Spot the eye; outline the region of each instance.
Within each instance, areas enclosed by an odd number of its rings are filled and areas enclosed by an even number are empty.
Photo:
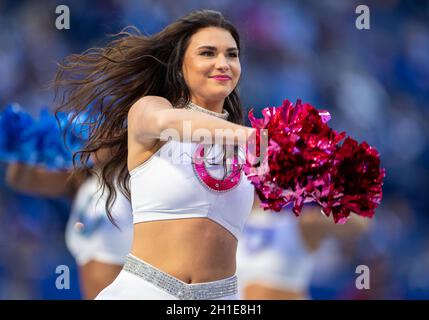
[[[199,55],[208,56],[212,56],[215,54],[211,51],[204,51]]]
[[[230,52],[230,57],[234,57],[234,58],[238,57],[238,54],[235,52],[231,53]]]

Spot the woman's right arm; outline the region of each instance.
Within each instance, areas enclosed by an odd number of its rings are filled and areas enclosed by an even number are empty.
[[[344,242],[347,240],[353,241],[368,230],[370,226],[370,219],[355,214],[351,214],[347,222],[343,225],[334,223],[333,219],[328,218],[321,213],[319,207],[304,207],[303,212],[299,219],[299,224],[302,238],[310,251],[314,251],[318,249],[324,239],[331,236],[337,238],[340,242]]]
[[[173,108],[170,102],[162,97],[154,96],[145,96],[135,103],[131,108],[128,115],[128,123],[129,133],[133,135],[134,139],[141,143],[158,139],[165,140],[169,137],[187,142],[201,142],[204,138],[204,142],[211,143],[240,144],[244,145],[255,129],[240,125],[200,112],[194,110]]]
[[[30,195],[48,197],[73,196],[75,192],[80,179],[76,177],[69,179],[72,173],[71,171],[50,171],[41,167],[32,166],[20,163],[12,163],[8,165],[6,173],[6,182],[13,190]]]

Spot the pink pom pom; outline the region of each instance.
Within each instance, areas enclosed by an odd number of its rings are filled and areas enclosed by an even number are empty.
[[[345,132],[337,133],[326,124],[331,119],[328,111],[319,111],[309,104],[303,104],[298,100],[295,106],[286,99],[280,107],[268,107],[262,110],[263,119],[255,119],[252,109],[249,113],[249,117],[252,127],[256,128],[255,135],[249,139],[246,162],[243,167],[245,173],[254,186],[261,201],[261,207],[278,212],[289,204],[293,204],[293,211],[298,217],[305,202],[315,201],[322,206],[324,213],[328,215],[333,212],[335,222],[343,222],[342,218],[346,218],[351,211],[369,217],[373,215],[373,210],[381,198],[381,188],[384,171],[379,169],[380,164],[377,152],[366,144],[362,144],[360,148],[355,147],[350,138],[339,148],[339,144],[345,137]],[[362,185],[358,188],[355,182],[346,179],[354,179],[358,174],[360,178],[357,183]],[[370,168],[371,173],[364,170],[365,165]],[[351,161],[355,165],[352,169],[348,167]],[[341,178],[345,173],[347,178]],[[377,180],[370,180],[376,176]]]

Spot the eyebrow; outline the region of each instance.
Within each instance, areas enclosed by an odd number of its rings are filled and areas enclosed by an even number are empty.
[[[209,46],[205,45],[204,46],[200,46],[196,49],[208,49],[216,51],[217,49],[217,48],[213,46]],[[236,47],[231,47],[226,50],[228,51],[238,51],[238,48]]]

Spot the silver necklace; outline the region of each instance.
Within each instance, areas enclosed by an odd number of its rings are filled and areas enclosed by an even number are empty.
[[[215,112],[204,108],[199,106],[194,103],[190,101],[185,107],[187,109],[191,109],[191,110],[203,112],[211,115],[225,120],[228,119],[229,115],[228,111],[224,109],[222,113]]]

